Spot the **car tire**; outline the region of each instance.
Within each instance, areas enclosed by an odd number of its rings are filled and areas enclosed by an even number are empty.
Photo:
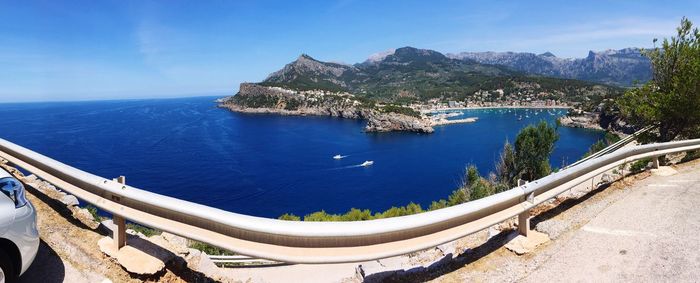
[[[2,273],[4,274],[4,282],[7,283],[13,283],[17,281],[17,275],[13,264],[9,257],[4,251],[0,251],[0,269],[2,269]],[[0,282],[2,282],[2,278],[0,278]]]

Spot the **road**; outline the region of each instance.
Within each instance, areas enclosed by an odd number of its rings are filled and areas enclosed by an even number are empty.
[[[669,175],[673,169],[667,168],[663,177],[655,174],[635,184],[630,193],[620,200],[613,203],[577,231],[566,243],[561,246],[542,264],[522,280],[529,282],[541,282],[555,280],[597,282],[623,281],[648,282],[697,282],[700,278],[700,210],[700,165],[696,163],[690,166],[682,166],[676,174]]]

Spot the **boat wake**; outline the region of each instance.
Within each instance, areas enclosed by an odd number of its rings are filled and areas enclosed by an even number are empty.
[[[368,167],[369,165],[368,165],[364,163],[361,164],[351,165],[339,167],[327,169],[329,171],[339,170],[348,169],[364,167]]]

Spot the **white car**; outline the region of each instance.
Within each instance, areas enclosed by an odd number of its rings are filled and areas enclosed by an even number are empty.
[[[0,283],[10,282],[14,282],[26,271],[33,261],[37,253],[40,241],[36,223],[36,212],[33,206],[25,197],[25,190],[23,184],[2,169],[0,169]]]

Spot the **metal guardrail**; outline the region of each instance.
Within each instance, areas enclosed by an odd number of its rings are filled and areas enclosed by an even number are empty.
[[[590,159],[596,158],[601,156],[615,151],[635,140],[642,134],[647,132],[650,130],[655,128],[655,126],[647,126],[636,132],[628,136],[623,138],[616,142],[599,151],[592,154],[569,165],[564,168],[566,168],[574,166],[584,162]]]
[[[487,228],[515,216],[520,216],[521,230],[528,225],[527,216],[529,209],[556,196],[572,187],[620,165],[642,158],[659,156],[670,153],[700,149],[700,139],[645,145],[620,150],[579,164],[521,186],[487,197],[459,205],[413,215],[385,219],[351,222],[309,222],[287,221],[238,214],[146,191],[85,172],[0,138],[0,156],[62,189],[104,210],[134,222],[192,239],[208,243],[250,257],[290,263],[332,263],[365,261],[405,254],[437,246]]]

